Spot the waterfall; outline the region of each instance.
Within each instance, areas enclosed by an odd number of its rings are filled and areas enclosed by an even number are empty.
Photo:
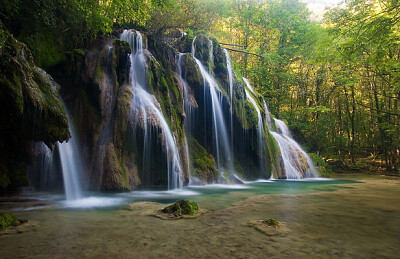
[[[186,55],[185,53],[178,53],[177,57],[176,58],[176,64],[178,73],[178,77],[181,83],[182,83],[183,91],[183,101],[185,116],[185,127],[186,133],[190,134],[192,126],[193,108],[194,107],[196,106],[190,94],[190,90],[188,85],[182,74],[182,57]]]
[[[226,58],[228,75],[229,88],[230,104],[230,126],[231,140],[230,138],[231,144],[231,149],[233,152],[233,80],[234,76],[232,66],[230,57],[228,52],[227,49],[223,49]]]
[[[184,140],[185,154],[187,163],[187,172],[191,173],[190,172],[190,161],[189,148],[187,138],[188,135],[191,136],[193,111],[192,109],[194,105],[191,98],[189,90],[190,90],[188,85],[182,74],[182,57],[187,54],[183,53],[178,53],[177,57],[176,58],[176,64],[178,72],[178,77],[181,83],[182,83],[183,93],[184,96],[183,101],[185,117],[184,123],[185,131],[185,142]]]
[[[257,104],[257,103],[253,97],[250,93],[249,94],[248,88],[254,95],[255,93],[249,82],[246,78],[242,77],[248,89],[245,88],[246,97],[250,102],[254,108],[256,110],[258,119],[257,134],[258,148],[259,154],[260,160],[259,158],[260,173],[262,176],[262,172],[265,170],[264,163],[263,154],[264,156],[264,146],[265,142],[264,131],[263,121],[262,119],[261,112]]]
[[[69,200],[75,200],[83,198],[82,189],[81,178],[83,171],[83,167],[77,141],[77,136],[67,109],[65,109],[67,114],[70,134],[71,134],[71,139],[67,142],[61,143],[57,142],[57,146],[59,151],[65,191],[66,199]]]
[[[271,131],[273,130],[272,125],[272,121],[270,113],[266,103],[264,99],[263,98],[263,103],[265,114],[265,119],[267,126],[268,130]]]
[[[209,55],[209,71],[210,75],[212,73],[213,65],[213,43],[211,39],[209,38],[208,37],[208,41]]]
[[[55,172],[53,158],[54,160],[54,152],[43,142],[33,142],[30,147],[32,154],[32,162],[28,169],[31,184],[33,184],[39,191],[46,190],[44,191],[56,189],[57,183],[57,179],[56,181],[57,175],[53,172]]]
[[[292,138],[292,136],[288,127],[284,121],[278,119],[274,119],[275,124],[278,132],[284,136],[288,136],[286,137]]]
[[[292,137],[286,123],[280,120],[274,118],[275,124],[278,132],[272,131],[271,133],[278,143],[280,150],[281,150],[282,160],[286,177],[288,179],[296,179],[313,177],[317,177],[318,175],[316,170],[311,159],[308,155]]]
[[[311,159],[308,155],[293,138],[288,127],[285,122],[274,118],[277,131],[273,130],[271,117],[265,99],[263,102],[265,113],[265,120],[269,131],[277,142],[281,153],[284,175],[288,179],[298,179],[318,176],[318,175]],[[256,102],[249,92],[248,89],[254,94],[256,94],[253,88],[247,79],[243,78],[244,81],[247,87],[245,90],[247,98],[257,111],[258,121],[258,127],[257,131],[260,151],[264,147],[259,143],[264,143],[263,135],[264,131],[261,113],[259,108]]]
[[[222,96],[221,91],[217,83],[211,74],[207,72],[207,71],[199,59],[196,58],[195,53],[195,47],[194,42],[196,38],[193,39],[192,46],[192,55],[195,60],[198,67],[199,68],[203,78],[205,97],[208,92],[211,98],[212,111],[213,135],[213,139],[216,153],[217,165],[219,170],[228,170],[228,172],[233,172],[233,161],[232,154],[228,138],[228,135],[224,118],[221,105]],[[224,161],[224,165],[222,165],[222,161]],[[210,51],[210,55],[212,54]]]
[[[152,155],[149,146],[151,142],[151,132],[152,128],[160,128],[164,151],[166,155],[167,165],[167,169],[168,189],[174,189],[182,186],[183,182],[182,177],[181,161],[176,141],[162,113],[159,103],[155,97],[146,91],[146,63],[143,48],[143,41],[142,36],[139,31],[134,32],[131,30],[124,30],[119,39],[127,41],[130,45],[132,50],[130,57],[131,64],[130,71],[130,86],[133,92],[130,121],[136,126],[140,126],[144,132],[143,163],[145,167],[147,163],[152,163],[151,157]]]

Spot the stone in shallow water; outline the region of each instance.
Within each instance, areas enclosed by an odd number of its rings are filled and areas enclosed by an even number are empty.
[[[15,218],[11,213],[0,213],[0,235],[14,234],[21,233],[32,230],[36,230],[37,226],[38,226],[37,222],[29,221],[27,220],[23,220]]]
[[[248,221],[248,226],[252,227],[265,234],[269,236],[280,235],[286,235],[289,233],[289,229],[286,227],[286,223],[284,222],[279,222],[276,220],[271,218],[267,220]]]
[[[199,211],[199,207],[197,203],[187,200],[180,200],[175,203],[169,206],[166,207],[161,211],[165,213],[173,214],[176,216],[187,215],[191,215],[195,214]]]
[[[161,210],[157,211],[156,212],[154,216],[164,219],[168,219],[189,218],[196,218],[201,214],[202,214],[206,212],[206,210],[200,210],[198,204],[194,202],[186,200],[180,200],[173,204],[168,206]]]

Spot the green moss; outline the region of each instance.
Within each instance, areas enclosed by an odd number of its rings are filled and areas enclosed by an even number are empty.
[[[0,213],[0,230],[2,230],[6,228],[7,227],[12,226],[16,226],[20,224],[20,222],[13,214],[9,213]]]
[[[219,174],[214,157],[210,154],[207,153],[206,149],[199,144],[194,138],[189,138],[190,157],[190,161],[192,165],[192,175],[200,179],[205,182],[215,182],[217,179]]]
[[[267,225],[271,227],[279,227],[280,225],[280,224],[276,219],[270,218],[266,220],[261,221],[263,222],[262,223]]]
[[[166,207],[162,210],[164,213],[168,213],[173,214],[176,216],[187,215],[191,215],[195,214],[199,211],[199,207],[197,203],[187,200],[180,200],[175,203],[171,205]]]
[[[55,37],[51,34],[40,35],[40,38],[38,38],[38,35],[33,35],[26,37],[24,42],[27,43],[32,50],[32,53],[35,61],[38,66],[44,68],[48,68],[53,66],[65,60],[66,59],[65,54],[65,50],[63,49],[63,45],[59,43]]]
[[[4,100],[8,103],[7,105],[9,109],[11,109],[18,114],[22,114],[23,112],[24,104],[22,88],[21,82],[19,76],[18,78],[15,74],[9,77],[5,76],[1,76],[0,79],[0,84],[2,87],[0,90],[0,92],[5,99]]]
[[[26,166],[29,161],[30,156],[26,148],[28,141],[42,141],[49,145],[57,141],[63,141],[69,139],[68,121],[60,98],[58,92],[58,86],[48,74],[34,64],[30,50],[23,44],[14,39],[4,28],[0,23],[0,58],[2,61],[0,65],[0,102],[2,106],[2,114],[0,123],[1,139],[0,152],[2,156],[0,159],[0,192],[15,191],[18,187],[30,184],[26,172]]]
[[[81,49],[74,49],[73,51],[77,54],[83,57],[85,56],[85,51]]]
[[[278,143],[269,131],[267,131],[266,136],[267,147],[269,158],[269,162],[267,166],[269,169],[271,173],[275,178],[279,178],[278,174],[281,170],[280,160],[281,152]]]
[[[148,70],[147,72],[147,76],[148,88],[150,93],[154,93],[153,85],[154,83],[154,76],[151,70]]]

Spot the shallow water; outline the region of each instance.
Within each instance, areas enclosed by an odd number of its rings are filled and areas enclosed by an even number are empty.
[[[73,209],[62,201],[62,196],[50,196],[40,195],[41,199],[29,200],[25,196],[23,202],[7,202],[2,198],[0,210],[22,208],[31,210],[14,210],[15,216],[39,222],[38,230],[17,234],[0,236],[0,258],[61,258],[70,257],[103,258],[116,257],[121,258],[190,257],[199,258],[234,257],[238,258],[293,257],[379,257],[398,258],[400,238],[400,187],[398,178],[391,179],[376,177],[368,180],[302,181],[297,182],[287,181],[261,182],[250,183],[243,186],[220,186],[190,187],[179,191],[157,192],[142,191],[104,196],[95,196],[86,200],[87,206],[71,206],[78,209]],[[209,212],[196,219],[178,220],[162,220],[149,215],[154,211],[181,198],[193,200]],[[290,231],[287,236],[267,236],[246,225],[248,221],[270,218],[285,222]],[[108,207],[99,208],[98,202],[102,200],[111,202]],[[143,203],[137,202],[128,207],[133,201],[150,201],[159,203]]]

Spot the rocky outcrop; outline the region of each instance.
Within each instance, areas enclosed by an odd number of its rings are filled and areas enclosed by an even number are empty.
[[[70,136],[68,128],[68,122],[62,102],[58,94],[59,87],[47,73],[41,69],[35,66],[30,51],[23,43],[19,42],[4,28],[0,21],[0,103],[2,111],[0,115],[0,192],[9,191],[29,183],[26,170],[26,167],[31,158],[28,147],[32,141],[41,141],[51,148],[56,141],[61,141],[68,140]]]
[[[130,60],[127,55],[131,52],[129,44],[112,35],[94,40],[88,50],[76,50],[68,53],[68,61],[50,70],[61,86],[61,93],[72,115],[76,127],[85,165],[85,189],[107,191],[125,191],[140,188],[166,188],[169,177],[165,160],[167,148],[159,119],[149,107],[132,108],[138,105],[137,93],[129,84],[129,74]],[[217,168],[215,148],[213,140],[212,112],[208,100],[204,99],[204,80],[195,60],[190,54],[192,39],[183,35],[166,41],[144,36],[146,69],[145,78],[147,91],[153,99],[152,103],[161,111],[179,150],[181,165],[181,178],[186,185],[191,175],[202,183],[214,183],[222,179]],[[257,136],[258,117],[256,111],[246,98],[245,87],[242,78],[234,77],[233,96],[232,134],[235,172],[240,176],[249,179],[263,177],[267,179],[279,166],[276,144],[269,133],[265,133],[265,152],[260,153]],[[222,94],[221,99],[222,114],[226,118],[230,117],[229,83],[227,78],[227,60],[222,48],[215,39],[199,35],[195,41],[196,55],[215,78]],[[189,116],[184,106],[184,87],[188,87],[187,92],[191,108],[191,124],[188,129]],[[180,51],[186,53],[182,58],[181,75],[178,75],[177,56]],[[149,136],[151,141],[145,143],[145,136]],[[258,105],[262,108],[261,99],[257,100]],[[187,86],[181,81],[181,77],[185,80]],[[260,167],[260,158],[264,164]]]

